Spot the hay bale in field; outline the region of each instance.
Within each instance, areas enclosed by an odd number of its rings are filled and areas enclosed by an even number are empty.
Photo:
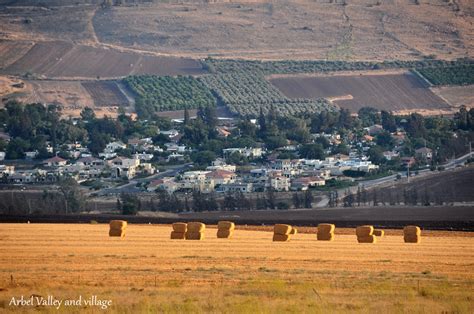
[[[125,237],[125,230],[117,229],[110,229],[109,232],[109,236],[112,237]]]
[[[383,237],[384,235],[384,230],[379,229],[375,229],[373,233],[373,235],[379,237]]]
[[[180,239],[184,240],[186,237],[185,238],[185,234],[184,232],[180,232],[172,231],[170,237],[170,239]]]
[[[189,222],[187,225],[187,232],[196,233],[201,233],[205,231],[206,227],[207,226],[203,223],[199,222]]]
[[[421,237],[421,228],[417,226],[411,225],[407,226],[405,226],[403,230],[404,234],[404,242],[407,243],[420,243]]]
[[[298,230],[294,227],[293,226],[290,232],[291,235],[296,235],[298,231],[296,231]]]
[[[361,226],[358,226],[356,229],[356,233],[357,237],[365,237],[373,235],[374,229],[374,227],[370,225],[365,225]]]
[[[226,239],[231,238],[233,235],[233,230],[224,230],[218,229],[217,234],[217,238]]]
[[[111,220],[109,224],[111,230],[112,229],[117,229],[122,230],[126,228],[127,226],[127,221],[121,220]]]
[[[335,237],[334,233],[335,231],[335,225],[333,224],[329,224],[326,223],[322,224],[318,224],[317,233],[317,240],[322,241],[333,241]]]
[[[367,235],[369,236],[365,236],[357,237],[358,242],[361,243],[376,243],[377,241],[377,240],[376,236],[372,235]]]
[[[408,225],[410,226],[405,226],[403,230],[405,236],[406,235],[414,235],[421,236],[421,231],[420,227],[412,225]]]
[[[334,233],[335,229],[335,225],[333,224],[321,223],[323,224],[318,224],[317,231],[322,234]]]
[[[283,224],[275,224],[274,227],[274,234],[287,235],[289,235],[292,229],[292,227],[291,225]]]
[[[186,240],[204,240],[204,233],[202,232],[191,232],[187,231],[185,235]]]
[[[109,224],[110,229],[109,230],[109,236],[112,237],[124,237],[127,226],[127,222],[122,220],[111,220]]]
[[[235,229],[235,225],[234,222],[228,221],[219,221],[218,224],[218,229],[221,230],[229,230],[233,231]]]
[[[273,236],[273,241],[278,242],[288,242],[290,240],[291,236],[292,235],[286,234],[279,234],[275,233]]]
[[[404,242],[407,243],[420,243],[421,240],[421,236],[417,235],[404,235]]]
[[[187,224],[185,223],[179,222],[177,223],[173,223],[172,226],[174,232],[183,233],[185,233],[187,230]]]
[[[318,232],[317,235],[317,240],[320,241],[333,241],[335,237],[334,233],[322,233]]]

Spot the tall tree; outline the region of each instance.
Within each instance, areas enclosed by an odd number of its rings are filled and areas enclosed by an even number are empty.
[[[312,208],[312,203],[314,199],[311,190],[310,191],[309,189],[305,191],[304,198],[304,207],[307,208]]]
[[[187,106],[184,109],[184,120],[183,122],[184,126],[188,125],[190,121],[190,117],[189,112]]]
[[[397,128],[395,118],[392,114],[392,113],[382,110],[381,112],[382,128],[389,132],[395,132]]]

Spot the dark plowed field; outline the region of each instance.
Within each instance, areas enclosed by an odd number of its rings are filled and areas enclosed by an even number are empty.
[[[0,68],[4,68],[13,63],[29,50],[33,45],[33,43],[27,42],[20,42],[4,40],[0,40]]]
[[[129,103],[126,97],[121,90],[117,86],[116,82],[110,81],[103,81],[99,82],[83,82],[82,85],[92,97],[96,106],[128,106]]]
[[[336,224],[339,228],[344,227],[352,228],[364,224],[369,224],[385,228],[401,228],[412,223],[420,226],[424,229],[443,230],[474,231],[474,206],[441,206],[437,207],[411,206],[409,207],[382,207],[297,210],[286,211],[278,210],[218,212],[210,212],[179,214],[179,217],[161,217],[127,216],[108,214],[77,214],[69,215],[59,214],[13,215],[4,214],[0,215],[0,222],[25,222],[29,221],[37,223],[88,223],[92,220],[105,223],[113,219],[123,219],[131,223],[157,223],[166,224],[178,221],[199,221],[209,224],[215,224],[221,220],[230,220],[239,225],[272,225],[276,223],[285,223],[300,226],[315,226],[319,223],[328,222]]]
[[[360,108],[368,106],[383,110],[398,111],[416,109],[427,109],[431,110],[446,109],[450,107],[446,102],[429,90],[427,84],[417,76],[411,73],[405,73],[403,74],[369,75],[349,75],[314,77],[287,77],[270,79],[271,83],[274,85],[288,97],[293,98],[317,98],[322,97],[326,98],[341,97],[351,95],[354,99],[335,100],[336,104],[343,108],[347,108],[353,112],[357,112]]]
[[[41,42],[36,44],[23,56],[7,67],[4,73],[20,75],[28,72],[38,75],[43,75],[50,78],[94,78],[98,77],[107,78],[123,77],[132,74],[178,75],[191,75],[204,73],[200,62],[192,59],[158,56],[145,56],[132,52],[124,52],[112,49],[99,48],[81,45],[75,45],[61,41]],[[6,53],[10,52],[7,48],[17,49],[11,45],[5,47]]]
[[[65,56],[74,46],[70,43],[59,41],[53,42],[43,42],[37,43],[22,57],[7,68],[7,72],[10,74],[16,74],[21,75],[28,72],[33,74],[44,75],[48,70]]]

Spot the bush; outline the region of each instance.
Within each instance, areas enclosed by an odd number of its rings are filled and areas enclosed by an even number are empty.
[[[277,209],[282,210],[286,210],[290,208],[290,205],[286,202],[280,201],[282,202],[278,202],[277,205],[276,203]]]

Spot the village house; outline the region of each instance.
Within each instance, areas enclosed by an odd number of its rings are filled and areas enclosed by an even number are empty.
[[[217,192],[230,193],[240,192],[243,193],[249,193],[253,192],[253,184],[251,183],[246,183],[240,182],[238,183],[234,183],[222,185],[217,189]]]
[[[67,160],[62,158],[58,156],[54,156],[54,157],[47,159],[43,161],[43,165],[50,167],[57,167],[64,166],[67,164]]]
[[[231,148],[223,149],[223,154],[225,158],[226,158],[235,153],[238,153],[245,157],[250,158],[258,158],[262,156],[263,152],[262,148],[249,148],[245,147],[247,148]]]
[[[174,153],[170,154],[167,158],[167,162],[174,161],[184,161],[184,157],[185,157],[183,154]]]
[[[131,158],[117,157],[109,161],[109,163],[112,169],[112,178],[125,178],[130,179],[136,176],[138,166],[140,165],[140,159]]]
[[[390,161],[399,157],[400,156],[398,152],[394,151],[384,151],[383,154],[385,159]]]
[[[291,189],[294,190],[304,191],[311,187],[322,186],[326,185],[325,184],[325,179],[324,179],[320,177],[302,177],[292,180],[291,185]]]
[[[137,153],[132,156],[136,159],[147,161],[153,160],[154,156],[153,154],[141,153]]]
[[[424,147],[420,148],[415,150],[415,155],[419,158],[431,160],[433,156],[433,154],[432,149]]]
[[[23,184],[36,182],[34,176],[30,173],[14,173],[8,177],[8,183],[15,184]]]
[[[234,165],[229,165],[224,162],[226,161],[220,158],[218,158],[212,162],[211,166],[206,167],[206,170],[212,171],[215,170],[222,170],[234,172],[236,171],[236,166]]]
[[[370,136],[374,136],[384,131],[382,125],[376,124],[369,127],[364,128],[364,130],[366,130]]]
[[[151,192],[159,190],[163,190],[170,194],[174,193],[179,187],[177,183],[175,181],[173,177],[165,177],[165,178],[154,180],[150,182],[147,188],[147,191]]]
[[[11,165],[0,165],[0,176],[2,177],[9,176],[15,173],[15,166]]]
[[[206,174],[206,178],[208,179],[212,179],[214,181],[214,185],[220,185],[225,184],[234,183],[236,178],[236,174],[234,172],[223,170],[215,170]]]
[[[165,143],[166,151],[171,152],[175,152],[182,153],[186,152],[186,146],[184,145],[179,145],[175,143]]]
[[[103,153],[99,153],[99,157],[107,160],[117,157],[118,154],[114,152],[101,152]]]
[[[76,164],[81,166],[84,167],[104,167],[105,165],[105,164],[104,160],[92,157],[82,157],[75,161]]]
[[[105,148],[103,152],[106,153],[113,153],[117,151],[118,150],[122,149],[126,149],[128,147],[123,142],[119,141],[115,141],[115,142],[108,143]]]
[[[231,133],[227,128],[223,127],[217,127],[216,130],[219,136],[224,137],[228,137]]]
[[[140,163],[140,164],[138,167],[138,172],[145,175],[151,175],[155,173],[156,172],[156,168],[150,163]]]
[[[403,166],[406,167],[412,167],[414,166],[416,161],[414,157],[402,157],[401,160]]]
[[[205,193],[213,191],[215,186],[214,180],[211,178],[207,178],[207,174],[211,172],[207,171],[187,171],[181,176],[181,180],[178,180],[179,188],[185,190],[197,190]]]
[[[176,129],[172,129],[170,130],[164,131],[160,131],[159,134],[161,134],[170,137],[168,138],[173,138],[179,135],[179,133]]]
[[[289,191],[290,187],[290,179],[284,176],[276,174],[270,176],[269,181],[269,185],[268,187],[276,191]]]

